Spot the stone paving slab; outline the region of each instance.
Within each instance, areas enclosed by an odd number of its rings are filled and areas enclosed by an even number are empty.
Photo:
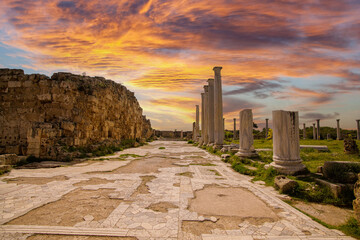
[[[24,240],[30,235],[34,233],[97,236],[131,236],[141,239],[204,239],[208,240],[217,239],[239,239],[243,240],[264,239],[317,239],[352,239],[339,231],[326,228],[284,202],[279,198],[284,197],[272,188],[252,183],[249,176],[242,175],[234,171],[217,156],[181,141],[156,141],[138,148],[127,149],[107,158],[114,159],[80,164],[72,166],[51,169],[13,170],[8,176],[0,178],[33,177],[49,178],[62,175],[69,179],[62,181],[54,181],[42,185],[7,183],[0,181],[0,239],[13,240]],[[183,221],[198,222],[205,218],[200,214],[189,210],[189,203],[195,196],[195,191],[201,190],[210,185],[214,185],[224,188],[241,188],[249,191],[271,208],[279,210],[277,214],[279,220],[258,225],[252,224],[246,220],[240,223],[237,229],[230,230],[214,229],[209,233],[198,235],[183,231],[182,226]],[[71,226],[3,225],[7,222],[29,212],[33,209],[58,200],[68,193],[77,188],[89,190],[110,189],[114,191],[107,197],[123,200],[106,218],[96,222],[92,216],[84,216],[84,220]],[[161,167],[155,172],[143,174],[140,169],[138,173],[114,173],[110,172],[139,158],[128,157],[126,161],[115,161],[122,154],[133,154],[140,155],[139,159],[156,158],[171,160],[175,164],[171,167]],[[114,182],[79,186],[75,184],[92,178],[99,178]],[[175,207],[163,212],[152,210],[149,206],[166,202]],[[133,195],[141,185],[143,176],[155,176],[145,184],[148,191]],[[205,159],[208,164],[198,164],[194,159]]]

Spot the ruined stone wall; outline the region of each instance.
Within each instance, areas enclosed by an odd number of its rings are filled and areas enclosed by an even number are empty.
[[[133,139],[148,138],[152,133],[150,122],[142,114],[142,109],[133,93],[120,84],[100,77],[91,77],[75,75],[68,73],[54,73],[51,78],[44,75],[38,74],[25,75],[23,70],[11,69],[0,69],[0,154],[11,153],[22,155],[33,155],[37,157],[56,159],[62,150],[63,146],[73,146],[77,147],[95,144],[110,140],[117,141],[125,139]]]

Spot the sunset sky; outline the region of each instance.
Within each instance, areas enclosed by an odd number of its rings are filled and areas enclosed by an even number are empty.
[[[316,118],[322,119],[321,125],[335,127],[337,118],[341,119],[341,127],[351,129],[356,127],[355,119],[360,119],[360,0],[207,0],[80,0],[68,1],[48,0],[1,0],[0,17],[0,67],[24,69],[26,73],[41,73],[51,76],[53,72],[64,71],[79,74],[85,72],[89,76],[102,76],[123,84],[135,93],[146,116],[151,120],[153,128],[165,130],[191,130],[195,115],[195,105],[200,103],[200,94],[207,79],[213,77],[213,66],[222,66],[224,113],[226,128],[231,129],[233,120],[242,108],[252,108],[255,122],[262,128],[266,118],[271,118],[272,110],[286,110],[299,111],[300,123],[312,124]]]

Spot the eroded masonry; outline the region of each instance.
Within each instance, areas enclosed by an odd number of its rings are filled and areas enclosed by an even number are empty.
[[[142,110],[133,92],[128,90],[122,85],[101,77],[92,77],[76,75],[69,73],[54,73],[50,78],[44,75],[38,74],[26,75],[23,70],[13,69],[0,69],[0,154],[11,153],[22,155],[31,155],[42,158],[59,159],[65,154],[68,147],[78,147],[114,143],[118,143],[122,140],[133,139],[139,140],[150,137],[152,133],[150,121],[142,114]]]

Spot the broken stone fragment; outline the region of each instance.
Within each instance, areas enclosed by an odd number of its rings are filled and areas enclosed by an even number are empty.
[[[297,186],[298,188],[298,184],[297,182],[286,177],[282,175],[275,177],[275,182],[274,180],[275,188],[277,188],[282,193],[289,193],[293,192],[296,188]]]

